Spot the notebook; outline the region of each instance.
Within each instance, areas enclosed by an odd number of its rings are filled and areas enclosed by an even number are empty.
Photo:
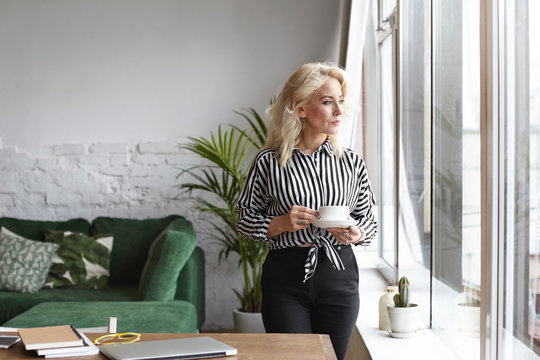
[[[77,346],[83,346],[83,339],[75,331],[73,327],[69,325],[62,325],[58,326],[37,327],[31,328],[22,328],[17,331],[22,341],[25,346],[26,350],[32,350],[64,347]]]
[[[195,359],[215,357],[220,357],[237,354],[237,349],[214,339],[209,337],[194,337],[190,338],[174,339],[148,341],[144,341],[128,344],[119,344],[103,345],[99,346],[100,351],[109,358],[115,360],[140,360],[179,359]]]

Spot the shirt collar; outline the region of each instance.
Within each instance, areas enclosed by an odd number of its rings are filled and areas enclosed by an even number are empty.
[[[328,137],[326,140],[315,152],[316,153],[323,151],[325,151],[330,155],[334,154],[333,153],[333,147]],[[301,152],[301,151],[297,146],[293,146],[293,151],[296,151]]]
[[[331,143],[328,137],[327,139],[321,146],[318,150],[325,150],[329,155],[333,155],[333,148]]]

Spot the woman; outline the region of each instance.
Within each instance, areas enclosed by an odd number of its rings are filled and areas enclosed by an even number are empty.
[[[372,212],[374,199],[364,162],[359,155],[339,145],[339,131],[344,111],[344,101],[347,91],[346,75],[340,68],[321,63],[310,63],[302,66],[289,78],[275,102],[268,110],[269,118],[267,146],[257,156],[251,168],[237,205],[239,216],[237,229],[244,237],[258,241],[266,241],[270,249],[263,266],[262,281],[263,298],[262,309],[263,322],[267,332],[292,333],[318,333],[329,334],[338,359],[344,359],[358,313],[359,304],[358,283],[358,268],[350,244],[368,244],[376,233],[377,225]],[[324,205],[348,205],[351,217],[357,224],[348,228],[318,228],[311,224],[318,216],[318,208]]]

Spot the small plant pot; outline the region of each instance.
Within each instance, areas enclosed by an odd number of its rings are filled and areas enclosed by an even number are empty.
[[[416,333],[416,331],[418,328],[418,312],[419,308],[417,304],[411,304],[407,307],[396,307],[393,303],[387,306],[388,314],[391,332],[391,335],[395,337],[408,337]]]
[[[459,331],[463,334],[468,336],[477,337],[480,335],[480,307],[464,303],[458,303],[455,307],[455,313],[456,325]]]
[[[265,331],[262,319],[262,313],[254,313],[239,311],[241,310],[237,309],[233,311],[233,318],[236,332],[241,333],[265,333]]]

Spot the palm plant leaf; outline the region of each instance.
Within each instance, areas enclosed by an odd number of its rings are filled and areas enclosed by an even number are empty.
[[[179,188],[187,191],[191,193],[195,190],[200,190],[217,195],[221,200],[227,204],[232,204],[237,198],[240,190],[239,183],[229,174],[223,171],[220,175],[216,174],[215,169],[208,167],[207,168],[197,169],[197,171],[191,170],[184,170],[185,173],[189,173],[197,182],[192,182],[180,184]]]
[[[196,209],[206,214],[211,214],[212,218],[203,219],[211,225],[212,232],[204,234],[222,246],[219,255],[219,260],[226,258],[232,253],[240,254],[239,266],[242,270],[243,282],[243,291],[234,290],[239,298],[243,311],[260,312],[260,306],[262,297],[260,283],[262,264],[268,250],[265,243],[246,240],[236,231],[238,216],[235,206],[244,183],[251,160],[246,161],[252,147],[259,150],[263,147],[267,132],[264,122],[254,109],[250,108],[248,112],[236,112],[248,122],[251,128],[249,132],[234,126],[224,132],[220,124],[216,133],[211,132],[209,137],[189,137],[187,143],[179,146],[207,161],[204,164],[188,168],[181,171],[177,178],[188,174],[193,180],[177,185],[180,189],[193,196],[194,191],[202,193],[192,198],[196,203]],[[202,194],[210,195],[219,199],[219,201],[210,200]]]
[[[265,144],[267,136],[267,129],[265,124],[263,120],[257,112],[253,108],[249,108],[249,109],[243,112],[235,111],[235,113],[241,116],[250,124],[251,130],[254,135],[246,135],[250,142],[258,148],[263,148]],[[245,131],[233,125],[232,127],[238,130],[238,131],[245,132]]]
[[[238,179],[241,175],[242,170],[241,166],[243,165],[245,158],[249,149],[248,145],[249,139],[242,133],[235,132],[233,128],[230,132],[226,131],[224,133],[219,125],[217,139],[215,134],[211,132],[210,140],[203,137],[197,138],[189,137],[189,142],[181,147],[209,161],[222,170],[229,173],[234,177]]]

